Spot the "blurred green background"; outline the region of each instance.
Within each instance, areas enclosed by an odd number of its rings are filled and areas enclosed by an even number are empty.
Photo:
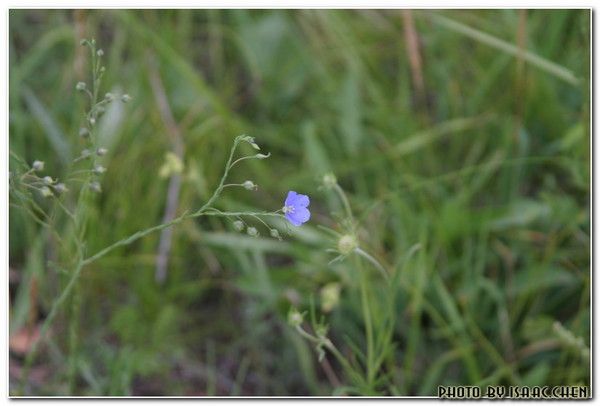
[[[70,306],[62,308],[36,358],[29,379],[28,394],[66,395],[68,364],[76,367],[75,395],[343,395],[347,380],[332,356],[320,364],[313,347],[287,325],[286,316],[291,304],[308,311],[311,300],[330,325],[329,338],[351,359],[364,344],[363,322],[353,263],[348,260],[329,265],[335,245],[316,225],[340,229],[341,205],[320,186],[323,174],[334,172],[358,217],[360,244],[394,272],[401,272],[392,349],[385,357],[377,395],[436,395],[438,385],[589,385],[590,289],[590,10],[191,10],[13,10],[9,11],[10,149],[28,161],[43,160],[50,175],[62,178],[83,146],[78,134],[85,105],[74,84],[89,80],[89,57],[79,39],[94,37],[105,53],[104,92],[131,94],[130,104],[114,103],[99,123],[100,135],[109,147],[102,193],[90,214],[87,250],[93,253],[119,239],[163,221],[169,180],[159,173],[172,146],[164,101],[181,135],[184,148],[184,166],[177,212],[198,209],[218,183],[234,136],[253,135],[270,159],[249,161],[232,172],[233,181],[251,180],[259,185],[258,191],[228,190],[218,204],[222,210],[279,210],[289,189],[311,196],[312,219],[279,242],[262,229],[259,239],[235,232],[230,223],[213,217],[175,226],[166,283],[155,282],[155,263],[159,234],[150,235],[86,268],[81,278],[81,310],[76,351],[68,348]],[[48,262],[57,260],[56,240],[18,208],[10,206],[10,389],[16,390],[29,339],[68,280]],[[332,282],[340,287],[340,301],[323,310],[321,289]],[[373,299],[386,290],[385,281],[369,270]],[[417,243],[422,248],[409,260],[406,253]]]

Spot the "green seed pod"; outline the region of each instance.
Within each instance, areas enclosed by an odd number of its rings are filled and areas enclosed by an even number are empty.
[[[290,308],[290,310],[288,314],[288,322],[292,327],[296,327],[300,326],[303,322],[303,316],[298,310],[294,308]]]
[[[329,189],[329,188],[333,188],[337,182],[337,180],[334,174],[332,173],[328,173],[323,176],[323,180],[322,181],[324,186]]]
[[[353,235],[343,235],[338,242],[338,250],[344,255],[350,254],[358,245],[356,239]]]

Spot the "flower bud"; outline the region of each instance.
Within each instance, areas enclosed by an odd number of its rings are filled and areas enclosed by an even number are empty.
[[[55,186],[56,193],[64,193],[68,191],[68,189],[64,183],[60,183]]]
[[[339,283],[334,282],[326,285],[320,290],[321,304],[322,310],[325,312],[329,312],[335,308],[339,304],[340,296],[340,292],[341,288]]]
[[[96,152],[98,156],[103,156],[108,152],[106,148],[101,148],[103,147],[99,148],[98,148]]]
[[[33,170],[36,171],[42,171],[44,168],[44,163],[43,161],[35,160],[32,165]]]
[[[315,327],[315,333],[319,339],[325,339],[327,335],[328,331],[328,326],[324,324],[320,324],[316,326]]]
[[[52,191],[47,187],[45,186],[40,189],[40,194],[41,192],[42,196],[46,198],[51,197],[53,196]]]
[[[110,101],[114,100],[114,96],[111,92],[105,94],[105,99],[109,101]]]
[[[334,174],[332,173],[328,173],[323,176],[323,184],[326,188],[330,188],[334,187],[337,182],[337,180]]]
[[[249,227],[247,230],[247,234],[253,237],[257,237],[258,236],[258,232],[256,228],[254,227]]]
[[[96,121],[97,120],[93,117],[90,117],[89,121],[91,126],[95,125]]]
[[[104,55],[104,51],[102,49],[98,49],[100,50],[97,50],[96,54],[98,55],[96,56],[102,57]]]
[[[250,190],[255,190],[257,189],[257,185],[252,182],[253,181],[247,180],[242,185],[245,189]]]
[[[132,99],[130,95],[126,94],[124,94],[121,98],[121,100],[125,103],[129,102]]]
[[[89,183],[89,185],[90,189],[95,192],[97,193],[101,193],[102,190],[101,187],[100,183],[96,181]]]
[[[87,149],[83,149],[85,150],[82,150],[81,154],[81,158],[88,158],[91,154],[91,152]]]
[[[280,237],[278,230],[275,229],[271,229],[270,232],[271,237],[279,239]]]
[[[296,327],[300,326],[303,322],[303,316],[298,310],[294,308],[290,308],[290,310],[288,314],[288,322],[292,327]]]
[[[44,184],[49,185],[51,185],[54,181],[50,176],[46,176],[42,179],[44,183]]]
[[[244,224],[241,220],[237,220],[233,222],[233,225],[236,230],[241,232],[244,228]]]
[[[338,244],[338,250],[344,255],[350,254],[358,245],[356,239],[353,235],[344,235],[339,239]]]
[[[259,159],[265,159],[269,157],[270,155],[270,153],[266,154],[267,155],[263,154],[256,154],[255,157]]]
[[[76,90],[78,91],[82,91],[86,89],[86,83],[82,82],[78,82],[76,85]]]
[[[256,144],[254,137],[246,136],[240,136],[239,139],[248,143],[255,149],[260,151],[260,147]]]
[[[83,138],[85,138],[89,137],[89,130],[87,128],[83,127],[79,129],[79,136]]]
[[[101,165],[96,165],[93,170],[94,173],[97,174],[101,174],[105,172],[106,172],[106,168]]]

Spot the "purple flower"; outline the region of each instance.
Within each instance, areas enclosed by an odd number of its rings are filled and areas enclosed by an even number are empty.
[[[310,213],[307,208],[310,203],[308,196],[296,193],[295,191],[289,191],[285,201],[284,206],[282,210],[288,220],[295,226],[299,226],[308,221],[310,217]]]

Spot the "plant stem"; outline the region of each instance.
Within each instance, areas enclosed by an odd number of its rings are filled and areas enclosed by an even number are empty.
[[[389,276],[386,270],[385,269],[376,259],[366,252],[359,247],[358,247],[354,249],[354,252],[364,258],[374,266],[382,275],[386,280],[387,281],[389,280]]]
[[[78,251],[78,259],[67,285],[53,303],[50,311],[43,323],[38,337],[33,344],[26,358],[19,392],[23,394],[29,371],[40,344],[57,314],[59,309],[76,287],[83,268],[119,247],[128,245],[139,239],[152,233],[182,222],[187,219],[203,216],[220,216],[224,217],[231,216],[249,215],[254,217],[261,216],[283,216],[277,212],[266,213],[258,212],[254,213],[234,212],[221,212],[217,210],[213,212],[206,212],[220,195],[224,187],[224,183],[232,166],[232,162],[235,151],[241,140],[240,136],[236,138],[233,145],[222,177],[214,193],[202,207],[194,213],[185,213],[169,222],[157,225],[137,232],[112,244],[89,257],[85,258],[84,247],[83,243],[87,216],[86,203],[89,197],[90,189],[84,188],[79,194],[75,216],[71,218],[74,224],[75,240]],[[76,325],[71,325],[71,338],[70,347],[73,352],[77,348]],[[70,387],[72,387],[75,365],[71,363],[70,376]],[[73,301],[73,313],[76,314],[78,303]],[[90,171],[88,181],[93,176]],[[99,83],[95,79],[94,83]]]
[[[354,257],[357,270],[360,274],[361,282],[360,280],[361,300],[364,322],[365,320],[365,331],[367,343],[367,384],[371,390],[375,379],[374,356],[374,346],[373,329],[370,304],[368,294],[368,276],[364,271],[358,257]]]
[[[334,187],[333,187],[342,202],[345,209],[346,213],[352,224],[352,227],[354,227],[354,219],[350,204],[345,193],[341,187],[340,188],[339,184],[335,183]]]

